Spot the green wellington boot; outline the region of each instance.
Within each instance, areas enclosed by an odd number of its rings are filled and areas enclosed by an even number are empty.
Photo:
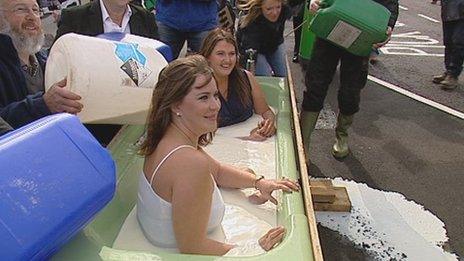
[[[306,161],[308,164],[309,160],[309,154],[310,138],[313,131],[315,127],[319,114],[319,112],[317,112],[303,111],[301,115],[300,121],[304,148]]]
[[[339,159],[343,159],[344,158],[349,154],[348,139],[348,128],[352,125],[353,119],[353,115],[344,115],[340,113],[339,112],[337,119],[337,125],[335,130],[336,136],[336,140],[334,146],[333,144],[332,154],[335,158]]]

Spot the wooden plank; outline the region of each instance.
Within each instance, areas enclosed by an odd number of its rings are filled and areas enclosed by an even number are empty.
[[[312,246],[313,256],[315,261],[323,261],[322,249],[320,243],[314,211],[309,178],[307,171],[304,154],[303,143],[299,121],[299,117],[296,102],[296,98],[295,94],[293,81],[292,77],[289,62],[287,57],[286,59],[286,64],[288,75],[287,79],[290,92],[290,97],[292,108],[293,120],[293,124],[296,144],[298,163],[300,172],[301,182],[303,194],[306,213],[307,218],[310,232],[310,237]]]
[[[311,186],[318,187],[333,187],[332,180],[328,179],[324,179],[318,178],[315,179],[313,178],[310,179]]]
[[[314,186],[310,186],[312,198],[314,204],[319,203],[333,203],[336,199],[336,192],[334,188],[335,187],[328,187]]]
[[[346,188],[342,187],[333,186],[332,180],[328,179],[311,179],[311,191],[313,196],[314,208],[317,211],[326,211],[347,212],[351,212],[351,202],[348,194]],[[324,201],[329,197],[326,195],[333,195],[334,199],[333,201]],[[319,194],[317,200],[314,197],[318,192]]]
[[[350,212],[351,210],[351,204],[347,191],[345,187],[332,187],[332,189],[331,189],[335,194],[335,199],[333,202],[329,203],[322,203],[316,202],[314,203],[314,207],[315,211],[324,211],[345,212]],[[314,187],[311,188],[314,189]]]

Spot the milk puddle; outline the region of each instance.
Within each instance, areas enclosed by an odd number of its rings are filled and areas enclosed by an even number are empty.
[[[422,206],[412,201],[407,200],[404,196],[398,193],[382,191],[370,188],[365,184],[360,184],[353,181],[347,181],[337,177],[333,182],[334,185],[346,187],[352,204],[352,213],[322,212],[316,212],[316,218],[318,223],[345,236],[358,247],[366,251],[377,260],[458,260],[457,256],[444,251],[441,246],[448,240],[443,222]]]

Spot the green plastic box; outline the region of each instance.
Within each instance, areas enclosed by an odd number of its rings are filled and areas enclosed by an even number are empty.
[[[353,54],[361,56],[368,56],[372,49],[373,44],[385,41],[387,38],[386,32],[391,12],[383,6],[371,0],[322,0],[320,9],[316,14],[310,25],[310,29],[316,36],[327,40],[345,49]]]
[[[301,58],[305,60],[309,60],[311,57],[312,51],[316,36],[314,34],[310,29],[310,23],[313,18],[313,16],[309,10],[308,7],[308,3],[306,3],[304,9],[304,24],[302,27],[302,32],[301,36],[299,54]]]

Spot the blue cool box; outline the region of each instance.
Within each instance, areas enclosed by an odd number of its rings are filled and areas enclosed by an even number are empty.
[[[48,258],[70,239],[92,219],[113,197],[115,190],[115,165],[110,155],[94,138],[80,122],[77,117],[67,114],[61,114],[47,117],[0,137],[0,256],[2,260],[40,260]]]

